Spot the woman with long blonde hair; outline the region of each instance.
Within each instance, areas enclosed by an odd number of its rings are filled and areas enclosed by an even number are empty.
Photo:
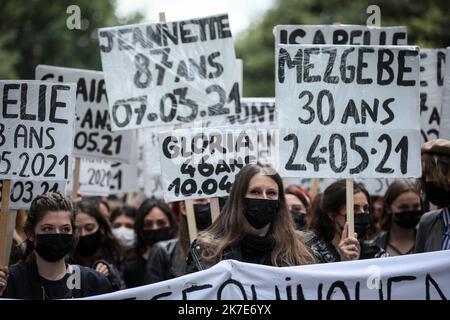
[[[315,263],[315,258],[303,243],[295,229],[295,225],[286,205],[283,186],[281,177],[271,167],[258,164],[251,164],[244,167],[236,176],[229,198],[216,221],[207,229],[199,234],[197,239],[191,247],[187,261],[187,272],[193,272],[206,269],[219,262],[226,259],[232,259],[244,262],[276,266],[291,266]]]

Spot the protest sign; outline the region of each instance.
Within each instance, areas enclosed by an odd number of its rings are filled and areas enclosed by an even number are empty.
[[[24,209],[28,210],[30,206],[32,201],[36,196],[48,193],[49,192],[54,192],[58,191],[65,195],[66,181],[16,181],[18,180],[11,182],[11,187],[9,205],[9,209],[13,210]],[[0,181],[0,191],[4,182]],[[0,193],[0,203],[3,201],[2,197]]]
[[[225,260],[209,269],[158,283],[87,298],[89,300],[381,300],[446,300],[450,298],[450,287],[448,281],[450,274],[450,250],[394,257],[289,267],[272,267],[261,265],[244,263],[233,260]],[[180,309],[179,314],[189,314],[187,305],[186,310]],[[218,311],[212,310],[213,314]]]
[[[339,178],[419,177],[421,173],[420,158],[420,125],[419,110],[415,106],[419,106],[419,59],[417,47],[381,46],[277,45],[277,58],[276,101],[280,134],[278,139],[280,147],[278,163],[280,175],[288,177]]]
[[[421,125],[421,130],[423,142],[439,138],[439,131],[442,101],[444,84],[445,64],[445,49],[424,49],[420,48],[420,103]]]
[[[389,27],[377,27],[358,25],[350,25],[334,24],[332,25],[277,25],[274,29],[276,44],[331,44],[342,45],[346,44],[357,45],[407,45],[407,32],[406,27],[399,26]]]
[[[110,194],[122,194],[128,192],[138,191],[137,176],[137,166],[135,162],[129,164],[118,162],[113,162],[100,159],[82,158],[81,160],[80,173],[80,188],[79,190],[82,195],[91,195],[106,196]]]
[[[231,32],[227,14],[202,18],[155,24],[140,24],[99,29],[99,35],[102,63],[109,100],[113,130],[119,130],[187,123],[202,119],[235,114],[239,106],[239,77]]]
[[[158,131],[162,128],[151,129],[147,128],[140,131],[143,145],[143,164],[142,162],[143,170],[144,192],[147,197],[163,198],[163,189],[161,177],[161,171],[160,158],[158,155],[160,151],[159,147],[158,138]]]
[[[76,88],[75,84],[52,84],[47,82],[14,80],[15,81],[0,81],[0,90],[2,105],[0,116],[0,179],[39,181],[60,181],[69,179],[73,153],[74,122],[75,114],[75,98]]]
[[[173,201],[189,199],[219,197],[228,195],[235,176],[244,165],[256,162],[257,158],[257,129],[191,128],[159,133],[159,150],[165,201]]]
[[[74,141],[74,155],[77,157],[84,157],[103,158],[107,160],[115,160],[125,162],[130,162],[131,149],[133,146],[133,131],[112,132],[108,104],[105,82],[102,72],[69,68],[58,67],[43,65],[36,66],[36,79],[57,82],[68,82],[77,84],[76,117],[76,129]]]
[[[440,137],[445,139],[450,140],[450,63],[447,63],[445,67],[444,86],[443,90],[441,114],[440,131]],[[448,60],[450,56],[450,46],[446,50],[446,56]]]

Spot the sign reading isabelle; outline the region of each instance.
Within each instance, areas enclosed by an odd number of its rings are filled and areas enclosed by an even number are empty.
[[[77,83],[77,91],[76,112],[77,116],[75,137],[74,142],[74,155],[81,157],[92,157],[129,162],[130,158],[133,138],[133,132],[129,131],[121,132],[111,132],[110,116],[109,114],[105,83],[102,72],[50,66],[42,65],[36,66],[36,79],[43,80]]]
[[[276,101],[280,131],[279,169],[283,176],[314,177],[369,177],[373,178],[407,176],[416,177],[421,175],[420,161],[419,68],[419,52],[417,47],[383,46],[277,45],[277,70]]]
[[[407,45],[407,32],[406,27],[399,26],[389,27],[374,27],[359,25],[342,25],[339,24],[335,25],[279,25],[275,27],[276,44],[333,44],[342,45],[346,44],[359,45]]]
[[[55,84],[39,81],[29,81],[15,80],[13,81],[0,81],[1,108],[0,117],[0,179],[21,180],[34,180],[55,181],[68,180],[72,161],[75,108],[75,98],[76,86],[72,84]]]
[[[229,194],[236,174],[247,164],[257,162],[257,131],[253,129],[237,129],[214,128],[202,129],[185,129],[159,133],[159,140],[162,176],[165,200],[168,201],[225,196]]]
[[[203,18],[164,23],[132,25],[100,29],[99,34],[102,62],[109,99],[113,130],[129,129],[141,127],[151,127],[204,120],[212,117],[233,115],[239,107],[239,77],[231,32],[227,14]]]

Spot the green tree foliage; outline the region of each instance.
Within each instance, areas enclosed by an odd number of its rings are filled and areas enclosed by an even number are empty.
[[[359,1],[349,0],[275,0],[273,7],[264,14],[259,20],[254,22],[244,33],[238,36],[236,48],[238,57],[244,59],[244,96],[274,96],[274,44],[273,27],[279,24],[329,24],[336,23],[365,25],[367,20],[366,9],[369,5],[376,4],[381,8],[381,26],[407,26],[408,36],[408,43],[425,47],[445,47],[450,45],[450,2],[446,0],[425,0],[421,1],[409,0],[363,0]]]
[[[115,1],[102,0],[98,1],[90,0],[60,0],[56,1],[38,0],[0,0],[0,79],[34,79],[34,70],[37,64],[45,64],[61,66],[101,70],[100,54],[96,28],[118,25],[119,21],[114,14]],[[74,3],[80,7],[81,30],[69,30],[65,24],[71,13],[67,13],[67,8]],[[119,22],[122,24],[138,21],[143,17],[139,14]]]

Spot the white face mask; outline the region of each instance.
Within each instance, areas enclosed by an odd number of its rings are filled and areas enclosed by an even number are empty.
[[[123,226],[121,227],[112,229],[113,234],[119,241],[122,246],[126,249],[130,249],[134,247],[136,241],[136,237],[135,233],[133,229]]]

